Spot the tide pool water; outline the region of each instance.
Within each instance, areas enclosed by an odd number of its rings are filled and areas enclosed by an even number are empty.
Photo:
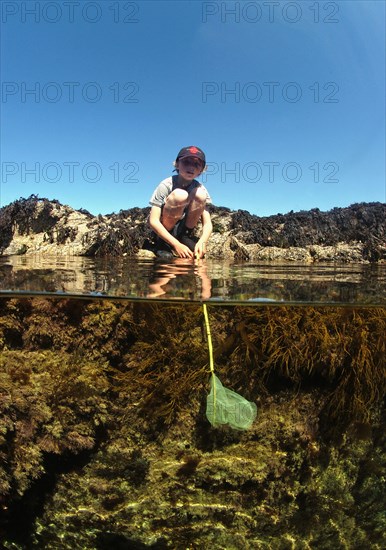
[[[205,261],[195,263],[76,258],[31,258],[26,256],[0,259],[0,540],[3,548],[109,549],[113,548],[234,549],[279,548],[385,548],[386,542],[385,328],[385,265],[358,265],[228,264]],[[202,302],[206,303],[212,336],[214,371],[224,386],[256,405],[256,418],[248,430],[233,429],[228,425],[212,426],[206,415],[211,373]],[[232,411],[232,419],[242,420],[243,408]]]
[[[386,305],[386,264],[346,264],[248,263],[231,263],[213,260],[192,261],[177,259],[170,261],[111,258],[59,257],[25,255],[0,258],[0,294],[57,294],[64,293],[69,296],[100,296],[120,299],[143,300],[182,300],[191,303],[209,300],[218,303],[236,303],[270,302],[291,304]]]

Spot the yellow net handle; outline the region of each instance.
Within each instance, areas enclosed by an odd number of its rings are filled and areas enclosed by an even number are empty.
[[[214,374],[214,366],[213,353],[213,349],[211,335],[209,320],[208,316],[207,307],[205,303],[203,303],[203,310],[206,330],[208,343],[209,359],[209,364],[211,373]]]

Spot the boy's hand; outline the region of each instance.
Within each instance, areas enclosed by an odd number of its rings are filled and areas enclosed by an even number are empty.
[[[178,257],[183,258],[187,258],[191,259],[194,257],[194,253],[187,246],[183,244],[178,241],[173,247]]]
[[[196,244],[194,252],[194,255],[195,259],[200,259],[204,257],[205,256],[206,248],[206,242],[199,240]]]

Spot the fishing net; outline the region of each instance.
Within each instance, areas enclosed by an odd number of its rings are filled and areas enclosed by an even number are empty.
[[[223,386],[218,377],[212,373],[210,384],[212,389],[207,397],[206,415],[209,421],[214,427],[222,425],[228,425],[234,429],[243,430],[250,428],[256,417],[257,409],[255,403],[249,401],[237,393]]]
[[[221,382],[214,372],[213,350],[211,336],[210,327],[206,304],[203,304],[203,309],[207,335],[208,341],[209,359],[211,375],[210,385],[212,389],[207,397],[206,415],[209,422],[215,427],[223,425],[227,425],[234,429],[243,430],[250,428],[256,417],[257,409],[255,403],[249,401],[237,393],[223,386]]]

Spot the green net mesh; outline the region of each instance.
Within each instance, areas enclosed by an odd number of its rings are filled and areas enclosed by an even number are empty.
[[[257,409],[255,403],[250,402],[240,395],[233,391],[223,386],[218,377],[212,372],[211,381],[211,390],[207,398],[207,402],[206,415],[210,423],[215,427],[222,425],[228,425],[234,429],[243,430],[249,429],[256,417]]]

